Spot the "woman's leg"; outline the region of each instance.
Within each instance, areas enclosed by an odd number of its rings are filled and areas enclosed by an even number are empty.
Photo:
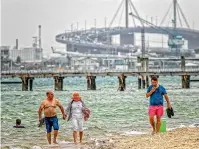
[[[73,131],[74,144],[77,144],[77,131]]]
[[[78,119],[78,124],[79,132],[80,142],[82,145],[83,132],[83,118],[79,118],[81,119]]]
[[[73,132],[74,144],[77,144],[77,134],[78,126],[78,122],[76,118],[72,118]]]
[[[80,143],[82,144],[83,131],[80,131],[79,133],[80,139]]]

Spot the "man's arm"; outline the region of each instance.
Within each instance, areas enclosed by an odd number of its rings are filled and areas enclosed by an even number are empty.
[[[57,99],[57,105],[60,109],[62,113],[64,120],[66,116],[66,115],[63,107],[59,101]]]
[[[164,94],[164,97],[167,103],[167,106],[170,110],[171,106],[170,101],[168,95],[166,94]]]
[[[39,116],[39,120],[43,119],[42,118],[42,111],[44,107],[44,103],[43,101],[40,105],[38,112]]]
[[[150,97],[156,89],[156,88],[153,87],[150,92],[146,93],[146,98]]]

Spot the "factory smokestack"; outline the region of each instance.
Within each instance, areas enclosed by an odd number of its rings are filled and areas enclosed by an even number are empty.
[[[18,49],[18,39],[16,39],[16,49]]]
[[[39,47],[41,50],[41,25],[38,26],[39,30]]]

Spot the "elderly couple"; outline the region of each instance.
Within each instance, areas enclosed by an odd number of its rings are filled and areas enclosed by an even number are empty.
[[[72,99],[68,105],[68,106],[64,112],[64,109],[62,105],[61,105],[60,101],[55,98],[54,97],[54,93],[51,91],[47,91],[46,94],[47,98],[41,102],[38,113],[39,113],[39,121],[42,121],[42,111],[44,108],[45,121],[47,133],[47,139],[49,144],[51,144],[51,136],[52,126],[54,130],[54,138],[53,143],[57,145],[56,138],[57,137],[59,128],[57,115],[56,108],[58,105],[62,113],[64,121],[68,115],[68,122],[71,118],[72,120],[73,130],[74,144],[77,144],[77,131],[79,131],[80,141],[81,145],[82,144],[83,130],[83,121],[88,119],[89,118],[90,110],[87,108],[86,107],[80,96],[78,92],[73,93]]]

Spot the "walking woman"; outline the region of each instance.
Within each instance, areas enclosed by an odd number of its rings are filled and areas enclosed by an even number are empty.
[[[90,112],[90,110],[86,108],[84,102],[82,101],[80,96],[79,93],[75,92],[74,92],[72,97],[72,101],[70,101],[70,104],[69,102],[67,109],[66,107],[66,112],[68,116],[68,122],[71,118],[72,119],[73,131],[74,144],[77,144],[77,132],[79,131],[80,142],[82,145],[83,129],[83,124],[84,120],[87,120],[89,116]]]

